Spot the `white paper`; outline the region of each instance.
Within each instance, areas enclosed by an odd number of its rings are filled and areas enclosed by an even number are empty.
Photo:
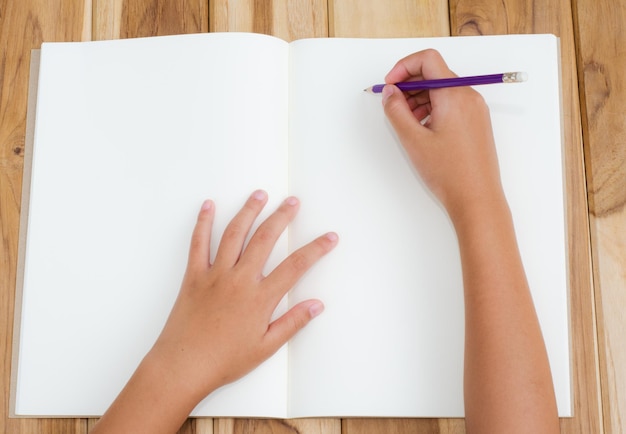
[[[213,253],[225,226],[253,190],[264,187],[271,195],[265,215],[287,196],[287,44],[275,38],[214,34],[82,44],[44,44],[42,54],[24,290],[16,413],[27,415],[101,415],[114,399],[158,335],[176,297],[185,268],[191,231],[204,198],[215,200],[217,216],[214,226]],[[209,399],[200,404],[195,414],[210,413],[263,416],[284,414],[286,390],[286,350],[282,351],[249,377],[219,391],[220,401]],[[287,236],[281,238],[268,265],[273,268],[287,253]]]

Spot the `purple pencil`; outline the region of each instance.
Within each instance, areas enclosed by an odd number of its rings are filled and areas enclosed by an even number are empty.
[[[431,80],[426,80],[394,83],[401,91],[410,91],[450,87],[482,85],[486,84],[509,83],[519,83],[527,80],[527,74],[523,72],[510,72],[504,73],[477,76],[459,77]],[[378,84],[363,90],[370,93],[381,93],[385,84]]]

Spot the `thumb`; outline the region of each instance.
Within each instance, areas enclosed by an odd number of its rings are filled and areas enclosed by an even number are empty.
[[[421,126],[413,114],[404,95],[396,86],[388,84],[383,88],[382,95],[382,102],[385,114],[389,120],[397,134],[401,142],[406,143],[405,141],[415,137],[415,135],[420,133]]]

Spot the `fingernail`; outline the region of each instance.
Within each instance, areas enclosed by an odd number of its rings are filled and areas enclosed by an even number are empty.
[[[262,190],[258,190],[254,192],[251,197],[256,200],[261,200],[259,201],[265,200],[265,199],[267,196],[266,192]]]
[[[387,85],[383,88],[382,93],[382,102],[383,106],[384,106],[389,98],[394,92],[393,86],[389,85]]]
[[[213,207],[213,203],[212,200],[205,200],[202,205],[201,210],[204,211],[209,210]]]
[[[330,232],[325,235],[325,236],[328,240],[332,242],[336,242],[338,240],[338,236],[337,234],[333,232]]]
[[[288,197],[285,201],[285,202],[287,205],[294,206],[298,204],[298,200],[297,198],[292,196],[293,197]]]
[[[320,302],[316,302],[309,307],[309,313],[312,319],[313,318],[314,318],[323,312],[324,308],[324,305]]]

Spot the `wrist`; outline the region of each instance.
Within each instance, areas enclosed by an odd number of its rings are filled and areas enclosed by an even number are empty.
[[[94,427],[92,433],[125,433],[144,432],[159,433],[174,432],[180,427],[199,400],[184,383],[180,382],[180,376],[166,363],[164,359],[156,355],[151,351],[143,359],[124,388],[103,416]]]
[[[191,355],[184,351],[161,346],[157,343],[144,358],[136,371],[148,379],[160,383],[162,392],[176,399],[190,412],[199,402],[216,389],[221,386],[216,378],[208,378],[205,374],[202,378],[194,377],[190,374],[197,373],[199,361],[195,360]]]
[[[503,192],[491,195],[486,198],[478,198],[462,201],[458,201],[454,206],[446,207],[448,213],[458,235],[461,235],[471,229],[472,230],[493,227],[499,227],[512,225],[512,218],[509,206]]]

